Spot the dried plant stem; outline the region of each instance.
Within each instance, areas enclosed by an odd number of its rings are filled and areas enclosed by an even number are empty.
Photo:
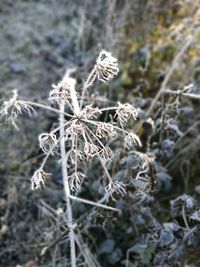
[[[125,134],[129,134],[129,132],[121,128],[109,123],[107,123],[107,125],[112,127],[117,130]],[[81,119],[82,121],[87,122],[94,125],[98,126],[99,124],[96,122],[91,120]]]
[[[81,100],[80,107],[82,110],[83,102],[87,88],[93,83],[96,78],[96,64],[95,66],[90,73],[83,87],[82,95],[81,96]]]
[[[100,156],[97,150],[97,156],[104,170],[109,182],[112,182],[112,179],[105,164],[105,163]],[[104,146],[101,142],[91,130],[87,127],[94,138],[99,142],[100,142],[100,143],[104,148]],[[91,143],[94,144],[88,133],[86,132],[87,135],[90,140]]]
[[[75,89],[76,88],[70,88],[70,92],[72,104],[74,113],[77,117],[78,115],[79,117],[80,109],[78,101],[77,96]]]
[[[167,89],[163,91],[165,92],[163,93],[168,94],[173,94],[182,96],[187,97],[193,99],[195,99],[200,100],[200,95],[198,94],[188,93],[184,93],[179,90],[177,91],[175,91]]]
[[[64,189],[67,207],[67,214],[68,224],[71,225],[72,225],[73,220],[71,203],[70,200],[70,191],[69,187],[67,171],[66,166],[66,159],[65,142],[64,138],[61,138],[60,143],[61,156],[62,168],[63,181],[64,185]],[[71,265],[72,267],[76,267],[76,260],[75,241],[75,236],[73,228],[74,227],[70,227],[69,236],[70,241],[71,261]],[[60,136],[64,136],[64,103],[63,101],[60,105]]]
[[[18,102],[33,106],[49,110],[57,113],[59,114],[63,113],[62,114],[71,118],[74,118],[74,116],[63,111],[62,113],[60,110],[50,107],[46,105],[40,104],[42,103],[37,103],[29,101],[25,101],[21,100],[19,101]]]
[[[182,214],[185,225],[187,229],[190,229],[187,221],[185,210],[185,205],[183,205],[182,210]]]
[[[98,203],[99,202],[94,202],[89,200],[74,196],[70,195],[70,199],[81,202],[87,204],[102,208],[118,212],[120,212],[120,210],[116,208],[113,208],[113,207]]]

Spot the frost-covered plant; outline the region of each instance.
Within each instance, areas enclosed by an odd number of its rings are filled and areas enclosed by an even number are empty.
[[[72,267],[76,267],[75,242],[74,228],[70,227],[73,219],[71,204],[71,199],[98,206],[114,210],[114,208],[102,204],[103,201],[107,201],[117,195],[124,196],[126,193],[126,185],[121,181],[113,180],[109,171],[107,165],[112,159],[114,152],[110,144],[113,138],[121,138],[123,146],[128,148],[136,146],[141,146],[141,142],[139,138],[136,134],[125,129],[127,123],[129,119],[137,120],[138,112],[136,108],[130,104],[126,103],[125,104],[119,103],[115,106],[104,108],[84,103],[84,97],[88,88],[93,85],[96,79],[106,83],[115,77],[119,71],[117,59],[113,57],[111,53],[102,50],[97,59],[95,65],[84,84],[82,94],[78,94],[76,88],[76,80],[70,76],[75,70],[68,69],[63,78],[57,85],[53,85],[49,95],[49,100],[56,105],[60,105],[58,109],[50,106],[23,100],[18,100],[17,90],[9,101],[4,102],[1,113],[3,115],[16,126],[16,120],[23,111],[32,112],[34,107],[41,107],[56,112],[59,116],[59,126],[53,129],[48,133],[41,133],[39,136],[39,145],[45,156],[43,161],[39,169],[35,171],[31,179],[32,189],[37,189],[44,185],[50,174],[44,171],[45,165],[49,157],[54,155],[54,152],[60,153],[65,194],[67,205],[67,215],[68,225],[70,229],[69,233],[71,250],[71,261]],[[91,202],[74,196],[72,194],[81,190],[83,184],[86,177],[85,171],[78,162],[82,161],[85,162],[93,160],[94,158],[98,159],[107,180],[105,184],[105,197],[98,203]],[[101,121],[98,116],[110,111],[116,113],[110,121]],[[71,113],[66,113],[66,107],[70,108]],[[70,148],[67,151],[66,147]]]

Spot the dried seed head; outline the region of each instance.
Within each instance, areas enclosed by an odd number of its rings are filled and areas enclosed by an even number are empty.
[[[104,50],[99,54],[99,55],[96,61],[96,66],[97,76],[99,80],[106,83],[107,82],[112,79],[117,75],[119,71],[117,59],[112,56],[111,53]]]
[[[69,178],[69,185],[71,190],[74,191],[78,191],[76,192],[80,191],[82,183],[83,183],[85,176],[83,173],[79,172],[74,172]]]
[[[43,151],[46,154],[50,153],[53,154],[53,149],[54,151],[58,142],[56,135],[52,133],[43,133],[39,135],[39,143],[40,147]]]
[[[80,113],[80,118],[87,119],[85,120],[90,119],[96,119],[102,112],[97,108],[93,108],[92,105],[89,105],[85,107]]]
[[[87,157],[87,159],[94,157],[99,151],[100,149],[101,148],[97,146],[88,142],[86,142],[84,146],[84,150],[85,154]]]
[[[34,190],[38,189],[43,185],[44,185],[46,180],[49,178],[50,174],[45,172],[41,169],[39,169],[35,171],[31,179],[31,189]]]
[[[111,199],[115,200],[114,198],[114,194],[118,195],[123,196],[126,194],[125,185],[121,182],[117,181],[113,181],[109,183],[105,188],[107,200],[109,200],[110,197]]]
[[[77,163],[77,160],[83,160],[84,157],[82,151],[77,149],[71,149],[68,155],[70,160],[70,162],[73,166],[74,165]]]
[[[56,85],[53,84],[52,87],[53,89],[50,91],[49,96],[49,100],[52,101],[57,101],[55,102],[59,103],[64,100],[68,102],[71,99],[70,94],[71,88],[73,88],[74,89],[76,84],[76,80],[70,77],[67,77],[65,80],[60,82]]]
[[[13,90],[13,97],[9,100],[4,102],[1,108],[0,112],[0,116],[4,117],[12,124],[17,128],[16,121],[19,115],[20,115],[24,112],[28,112],[28,113],[31,117],[32,112],[35,112],[32,106],[29,105],[22,101],[17,100],[18,96],[17,90]]]
[[[138,114],[137,110],[131,105],[127,103],[125,104],[121,104],[119,101],[118,103],[118,107],[116,111],[116,114],[120,123],[123,124],[127,123],[127,122],[131,116],[134,120],[137,120]]]
[[[134,133],[130,133],[126,135],[125,140],[125,146],[128,148],[135,146],[133,145],[140,146],[141,148],[142,144],[139,137],[135,134]]]
[[[116,132],[115,132],[112,124],[109,124],[105,122],[100,122],[99,124],[98,122],[98,127],[96,133],[97,137],[102,138],[111,136],[115,135]]]
[[[101,158],[105,161],[110,160],[113,155],[113,152],[110,147],[104,147],[103,149],[99,151],[99,154]]]
[[[74,120],[69,127],[65,130],[66,136],[67,138],[71,137],[72,140],[75,136],[79,136],[78,135],[83,133],[85,129],[85,128],[84,124],[77,120]]]

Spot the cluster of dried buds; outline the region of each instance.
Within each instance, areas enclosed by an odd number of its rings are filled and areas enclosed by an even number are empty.
[[[33,190],[38,188],[44,184],[49,175],[42,170],[49,156],[54,154],[55,150],[59,154],[59,140],[63,138],[69,148],[66,157],[66,168],[69,168],[68,173],[72,173],[68,178],[71,191],[79,191],[84,180],[85,176],[81,170],[81,166],[80,161],[91,160],[95,157],[97,157],[108,179],[107,185],[105,188],[106,195],[110,198],[114,195],[125,195],[125,185],[121,182],[112,180],[107,168],[107,164],[112,158],[114,153],[110,146],[114,138],[122,138],[124,142],[124,146],[128,148],[142,145],[139,138],[134,132],[129,132],[124,129],[129,119],[137,120],[138,114],[137,110],[133,105],[120,103],[116,106],[102,109],[91,105],[84,105],[84,90],[93,85],[96,79],[105,83],[112,79],[117,75],[119,71],[117,59],[112,56],[110,52],[102,51],[97,58],[96,63],[84,85],[81,100],[76,91],[76,80],[68,75],[63,78],[63,80],[56,85],[53,85],[49,95],[49,99],[60,105],[64,104],[70,107],[72,114],[68,114],[70,119],[65,121],[64,128],[64,136],[59,136],[59,127],[54,129],[49,133],[42,133],[39,137],[39,143],[41,150],[45,153],[45,157],[40,168],[34,174],[31,181]],[[17,92],[15,91],[13,96],[9,101],[5,102],[1,114],[8,116],[12,122],[24,111],[32,112],[32,107],[29,102],[17,100]],[[115,112],[114,118],[108,122],[101,121],[99,117],[102,117],[104,111],[108,112],[111,110]],[[61,110],[53,109],[54,111],[61,112]]]

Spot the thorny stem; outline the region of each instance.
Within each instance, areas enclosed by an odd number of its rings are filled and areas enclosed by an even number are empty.
[[[64,138],[61,138],[60,143],[61,156],[62,168],[63,181],[64,185],[64,189],[67,207],[67,214],[68,224],[71,225],[73,221],[72,210],[70,198],[70,191],[69,187],[67,171],[66,166],[66,159],[65,142]],[[76,267],[76,259],[75,242],[75,238],[74,231],[73,227],[70,227],[69,235],[70,241],[71,261],[71,265],[72,267]],[[60,105],[60,136],[64,136],[64,103],[63,101]]]
[[[40,103],[37,103],[29,101],[28,101],[21,100],[17,102],[21,103],[26,104],[37,107],[49,110],[57,113],[62,114],[71,118],[74,118],[74,116],[63,111],[62,113],[60,110],[44,105]]]

